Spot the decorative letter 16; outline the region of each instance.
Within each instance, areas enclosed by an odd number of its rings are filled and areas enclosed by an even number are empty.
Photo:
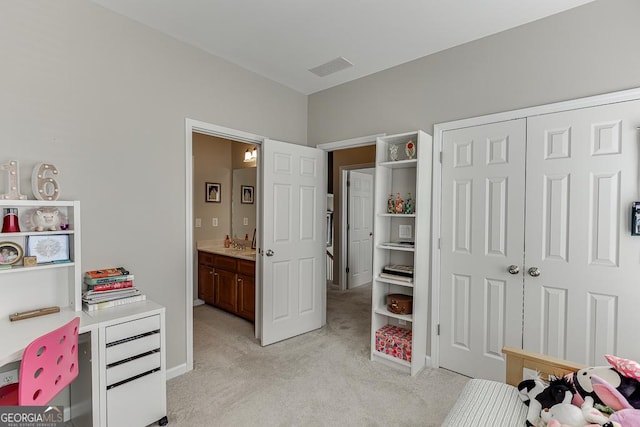
[[[52,177],[58,175],[58,170],[53,164],[41,163],[34,167],[32,175],[32,190],[36,199],[43,200],[57,200],[59,196],[59,187],[57,181]]]
[[[19,166],[17,160],[12,160],[8,163],[0,165],[0,169],[7,171],[6,193],[0,195],[0,199],[11,200],[26,200],[28,196],[20,194],[19,181]]]

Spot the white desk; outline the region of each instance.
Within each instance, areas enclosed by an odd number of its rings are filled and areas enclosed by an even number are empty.
[[[100,427],[108,426],[107,359],[106,355],[107,341],[107,329],[117,325],[157,315],[159,319],[161,343],[160,350],[161,368],[160,372],[162,390],[158,395],[163,401],[156,404],[162,414],[158,419],[166,415],[166,400],[165,321],[165,308],[149,300],[92,312],[74,311],[68,308],[62,310],[58,313],[12,322],[5,318],[0,321],[0,336],[2,340],[0,347],[0,366],[20,360],[25,347],[36,338],[64,325],[75,317],[80,317],[80,338],[85,344],[79,344],[79,358],[80,370],[78,378],[71,384],[71,417],[75,420],[74,406],[89,416],[90,422],[80,423]],[[74,386],[78,389],[77,395],[86,398],[86,392],[91,391],[91,408],[79,408],[83,405],[75,405]],[[135,402],[135,396],[131,396],[131,401]],[[83,360],[83,350],[86,354]]]

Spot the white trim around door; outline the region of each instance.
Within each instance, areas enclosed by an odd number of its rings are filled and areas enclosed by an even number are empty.
[[[185,118],[185,215],[185,268],[186,272],[185,281],[185,307],[186,367],[185,372],[193,370],[193,303],[194,259],[195,247],[193,239],[193,185],[192,136],[194,132],[241,142],[251,143],[261,145],[265,138],[261,136],[192,119]],[[256,315],[256,332],[259,329],[260,316]],[[255,283],[260,283],[258,276]],[[260,204],[260,198],[257,203]]]

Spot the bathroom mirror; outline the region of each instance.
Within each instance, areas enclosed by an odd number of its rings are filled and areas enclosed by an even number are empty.
[[[256,210],[257,206],[256,201],[257,192],[256,181],[256,167],[250,167],[248,168],[234,169],[232,179],[232,209],[231,213],[232,227],[232,235],[234,239],[242,240],[247,236],[250,243],[252,240],[254,231],[256,228]]]

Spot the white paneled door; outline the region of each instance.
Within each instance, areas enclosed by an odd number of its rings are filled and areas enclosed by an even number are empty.
[[[527,203],[526,226],[524,348],[590,365],[606,364],[603,354],[615,354],[636,360],[640,360],[640,341],[637,334],[640,317],[638,306],[640,299],[640,237],[630,236],[630,203],[639,200],[639,152],[640,100],[528,118],[526,199]]]
[[[640,237],[631,236],[631,203],[640,200],[640,135],[640,100],[534,116],[523,119],[447,131],[443,135],[440,313],[440,366],[471,376],[504,380],[504,362],[500,350],[505,344],[589,365],[605,364],[604,354],[614,354],[634,360],[640,360],[640,341],[637,336],[640,314],[637,303],[640,299]]]
[[[504,380],[504,358],[501,350],[504,345],[520,347],[522,340],[521,332],[523,289],[521,266],[523,261],[524,233],[524,181],[526,122],[522,119],[500,123],[447,131],[443,135],[440,308],[440,366],[474,377],[494,378]]]
[[[349,171],[349,210],[348,235],[349,241],[348,264],[349,270],[348,285],[350,289],[372,282],[373,230],[373,174],[354,171]]]
[[[326,278],[325,257],[325,171],[324,162],[326,152],[313,148],[266,139],[261,150],[263,171],[262,193],[263,197],[263,221],[261,245],[262,273],[262,331],[261,336],[263,346],[320,328],[324,323]]]

